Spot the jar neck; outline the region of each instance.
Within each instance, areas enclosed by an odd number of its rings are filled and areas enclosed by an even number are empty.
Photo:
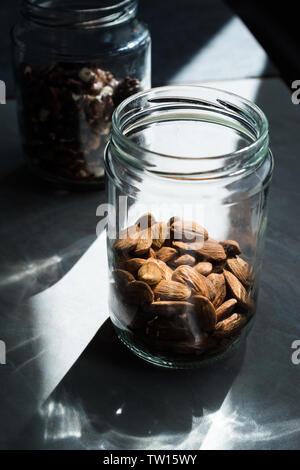
[[[101,7],[99,7],[99,1],[95,0],[23,0],[21,12],[26,19],[35,23],[49,27],[89,28],[107,28],[122,24],[134,18],[136,15],[138,0],[105,0],[101,1]]]
[[[137,172],[145,172],[161,177],[190,181],[232,177],[258,168],[268,156],[269,148],[268,123],[264,113],[253,103],[236,95],[208,87],[179,85],[158,88],[137,94],[127,99],[115,110],[112,121],[111,139],[108,151],[126,166]]]

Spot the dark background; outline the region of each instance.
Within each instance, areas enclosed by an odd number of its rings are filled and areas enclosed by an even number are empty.
[[[213,38],[217,31],[229,22],[233,11],[238,14],[266,51],[275,66],[288,85],[300,75],[300,62],[299,58],[300,44],[300,37],[298,33],[298,16],[293,3],[289,1],[281,2],[264,2],[256,0],[230,0],[224,1],[214,0],[139,0],[139,17],[149,25],[151,31],[153,43],[153,86],[165,84],[175,72],[198,51]],[[0,77],[7,85],[8,96],[13,96],[13,81],[10,66],[10,39],[9,32],[17,17],[18,6],[21,0],[1,0],[0,11]],[[218,79],[227,78],[224,74],[224,63],[220,67],[220,76],[200,76],[199,79]],[[267,66],[263,75],[274,75],[274,70]]]

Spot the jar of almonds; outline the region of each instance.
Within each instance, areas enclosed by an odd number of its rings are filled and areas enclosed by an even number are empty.
[[[151,86],[150,68],[151,42],[148,28],[136,18],[138,0],[81,0],[74,2],[74,0],[23,0],[20,19],[13,30],[14,56],[14,64],[17,86],[18,113],[25,158],[31,169],[40,176],[61,186],[94,188],[104,185],[104,151],[109,135],[112,114],[116,106],[123,100],[135,93]]]
[[[256,309],[264,236],[266,226],[268,190],[273,170],[273,158],[269,148],[267,119],[262,111],[254,104],[242,98],[223,91],[197,86],[168,86],[140,93],[124,101],[114,113],[112,121],[112,135],[105,157],[110,213],[108,219],[108,250],[110,285],[109,307],[111,318],[120,340],[138,356],[154,364],[171,368],[190,368],[209,363],[233,353],[252,327]]]

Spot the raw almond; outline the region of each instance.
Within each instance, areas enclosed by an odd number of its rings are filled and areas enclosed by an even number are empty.
[[[156,221],[154,217],[151,213],[146,213],[139,217],[140,218],[136,221],[136,225],[142,230],[144,230],[151,227],[152,225],[156,223]]]
[[[126,292],[127,287],[129,283],[135,280],[134,276],[129,272],[121,269],[117,269],[113,271],[113,276],[116,283],[117,288],[121,290],[122,292]]]
[[[144,304],[153,302],[154,298],[154,295],[150,287],[145,283],[141,281],[131,281],[127,286],[126,295],[127,293],[127,299],[129,303],[132,303],[138,305],[142,305]]]
[[[174,222],[171,226],[171,231],[173,232],[173,236],[174,240],[180,240],[188,242],[200,242],[208,238],[208,234],[205,228],[195,222],[191,221],[183,221],[179,220]]]
[[[167,264],[160,260],[158,259],[153,260],[155,261],[161,270],[162,274],[162,278],[165,280],[171,280],[173,272],[173,271]]]
[[[211,300],[209,301],[213,301],[216,295],[216,291],[213,283],[206,277],[205,276],[205,280],[208,291],[209,296],[207,297]]]
[[[240,332],[242,328],[243,328],[247,321],[247,319],[245,315],[234,313],[229,317],[221,322],[217,323],[214,333],[214,335],[217,339],[221,339],[230,337],[235,335]]]
[[[212,273],[206,278],[211,281],[214,286],[216,293],[213,303],[214,307],[217,308],[224,302],[226,295],[226,285],[225,278],[223,274]]]
[[[194,266],[196,261],[195,257],[191,256],[193,255],[185,254],[173,260],[172,264],[177,267],[181,265],[185,265]]]
[[[174,270],[172,277],[172,280],[178,282],[185,284],[192,289],[194,293],[202,295],[209,297],[207,286],[205,281],[205,277],[195,271],[192,267],[188,266],[180,266]]]
[[[219,262],[225,260],[226,260],[226,254],[224,249],[223,246],[216,241],[212,239],[209,239],[204,242],[203,247],[197,250],[197,254],[201,255],[202,256],[206,259],[210,260],[214,262]]]
[[[147,260],[142,258],[133,258],[123,261],[123,263],[124,269],[125,269],[132,274],[135,274],[141,267],[141,266],[147,262]]]
[[[216,314],[215,309],[213,305],[208,298],[198,295],[191,298],[195,306],[195,313],[197,320],[199,326],[201,331],[210,332],[214,330],[216,323]]]
[[[244,287],[237,277],[234,276],[230,271],[224,270],[224,274],[228,288],[232,295],[242,306],[246,307],[248,306],[247,299],[247,293]]]
[[[152,244],[151,229],[147,229],[140,232],[139,231],[139,235],[137,239],[137,243],[133,251],[133,254],[137,257],[144,255],[148,253]]]
[[[209,262],[198,262],[194,267],[195,270],[200,274],[207,276],[212,273],[213,267],[213,265]]]
[[[237,304],[237,300],[235,299],[230,299],[226,301],[219,307],[218,307],[216,311],[217,321],[218,322],[222,320],[230,315]]]
[[[137,276],[139,280],[145,282],[150,285],[155,285],[159,283],[162,279],[162,274],[161,270],[157,264],[158,263],[152,262],[154,261],[149,261],[144,264],[141,267],[138,272]]]
[[[241,252],[240,246],[238,242],[234,240],[224,240],[219,243],[223,246],[223,247],[228,257],[233,257],[240,254]]]
[[[191,290],[184,284],[177,282],[173,281],[169,281],[163,280],[155,287],[154,291],[155,297],[164,300],[176,300],[178,301],[183,300],[187,300],[191,295]]]
[[[152,244],[153,248],[158,249],[160,249],[168,236],[169,232],[169,228],[166,222],[160,222],[155,224],[151,227]]]
[[[138,231],[134,236],[129,236],[125,238],[119,238],[114,244],[114,250],[119,254],[117,255],[121,256],[133,250],[137,247],[138,241],[140,234]]]
[[[171,260],[177,255],[177,251],[175,248],[167,247],[161,247],[156,253],[156,258],[166,263]]]
[[[244,286],[248,286],[251,285],[252,281],[251,271],[249,266],[248,263],[241,258],[240,257],[237,257],[233,258],[229,258],[227,261],[227,267],[240,281]]]

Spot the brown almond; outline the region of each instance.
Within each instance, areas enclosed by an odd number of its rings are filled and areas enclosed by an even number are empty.
[[[241,252],[240,246],[238,242],[234,240],[224,240],[219,243],[223,246],[223,247],[226,253],[227,257],[233,257],[240,254]]]
[[[147,261],[146,259],[140,258],[132,258],[124,261],[123,262],[124,269],[125,269],[132,274],[135,274]]]
[[[246,290],[242,284],[238,279],[237,277],[233,275],[230,271],[224,270],[224,274],[228,288],[232,295],[242,306],[247,307],[248,307],[247,298],[247,294]]]
[[[155,297],[164,300],[178,300],[176,301],[187,300],[191,296],[191,292],[189,288],[184,284],[177,282],[173,281],[169,281],[163,280],[155,287],[154,292]]]
[[[213,265],[209,262],[198,262],[194,267],[194,268],[198,273],[204,275],[202,276],[207,276],[212,273],[213,267]]]
[[[239,257],[234,257],[236,258],[231,258],[227,259],[226,267],[241,281],[244,286],[248,286],[252,284],[252,277],[250,268],[247,262],[243,260],[243,259]]]
[[[172,262],[173,265],[177,267],[181,265],[185,265],[194,266],[196,262],[196,258],[191,255],[187,254],[183,255],[182,255],[176,259],[175,258]]]
[[[156,258],[156,251],[151,247],[149,250],[149,257],[152,258]]]
[[[221,322],[217,323],[216,328],[215,326],[214,336],[218,339],[228,338],[235,335],[240,332],[242,328],[243,328],[247,321],[247,319],[245,315],[234,313],[229,317]]]
[[[152,242],[152,246],[156,249],[160,249],[164,243],[169,233],[169,229],[167,223],[163,222],[159,222],[152,225],[151,230]]]
[[[129,283],[135,280],[134,276],[129,272],[121,269],[117,269],[113,271],[113,275],[117,288],[121,290],[123,292],[125,292]]]
[[[162,278],[165,280],[171,280],[173,272],[173,271],[167,264],[162,261],[158,259],[153,260],[156,262],[160,269],[162,273]]]
[[[216,290],[213,283],[206,277],[205,276],[205,280],[208,291],[209,296],[208,297],[210,301],[213,301],[216,295]]]
[[[156,258],[166,263],[171,260],[177,255],[177,251],[175,248],[167,247],[161,247],[156,253]]]
[[[176,345],[171,348],[176,353],[182,355],[201,355],[208,351],[210,351],[217,347],[218,343],[217,343],[216,339],[204,332],[200,337],[195,343],[185,341],[176,342]]]
[[[215,309],[213,305],[208,298],[200,295],[197,295],[192,298],[192,300],[195,306],[195,313],[200,330],[207,332],[210,332],[214,330],[216,323],[216,314]]]
[[[214,286],[216,293],[213,303],[214,307],[217,308],[224,302],[226,295],[226,285],[225,278],[223,274],[212,273],[206,278],[211,281]]]
[[[168,224],[168,227],[170,227],[176,222],[181,220],[180,217],[176,216],[174,216],[170,218],[167,224]]]
[[[147,312],[151,313],[154,315],[161,315],[166,317],[176,315],[174,316],[189,314],[194,311],[194,306],[190,302],[182,301],[156,301],[147,306]]]
[[[181,325],[177,318],[171,317],[158,317],[156,316],[153,320],[149,321],[146,330],[146,334],[151,337],[165,341],[172,341],[191,340],[192,335],[188,328],[187,329],[188,324]]]
[[[139,280],[145,282],[150,285],[155,285],[159,283],[162,279],[162,274],[161,270],[157,264],[158,263],[152,262],[154,261],[149,261],[144,264],[141,267],[138,272],[137,276]]]
[[[154,298],[154,295],[149,285],[141,281],[131,281],[127,286],[126,295],[127,293],[127,299],[129,303],[132,303],[137,305],[141,305],[153,302]]]
[[[221,305],[221,306],[216,309],[217,322],[218,322],[224,319],[230,315],[237,304],[237,300],[235,299],[230,299],[226,301]]]
[[[179,220],[174,222],[171,226],[171,231],[173,232],[173,236],[174,240],[177,240],[189,242],[200,242],[208,238],[208,234],[205,228],[199,224],[193,221],[183,221]]]
[[[219,262],[225,260],[226,260],[226,254],[224,249],[223,246],[216,241],[212,239],[209,239],[204,242],[203,247],[197,250],[197,254],[198,254],[205,258],[214,262]]]
[[[115,241],[114,245],[113,246],[114,250],[118,253],[119,256],[122,256],[127,253],[132,251],[132,250],[136,249],[138,243],[139,235],[140,237],[140,232],[136,232],[135,235],[124,238],[123,239],[124,235],[123,233],[122,237]]]
[[[205,281],[205,277],[195,271],[192,267],[183,265],[175,269],[172,276],[172,280],[178,282],[185,284],[192,289],[195,294],[199,294],[204,296],[209,297],[207,286]]]
[[[137,243],[133,251],[133,254],[137,257],[144,255],[148,253],[152,244],[151,229],[147,229],[140,232],[139,231],[139,235],[137,239]]]
[[[154,217],[151,213],[146,213],[139,217],[135,224],[142,230],[149,228],[156,223],[156,221]]]
[[[120,232],[120,238],[124,239],[130,237],[128,238],[132,237],[134,238],[136,237],[138,232],[140,232],[140,228],[136,225],[135,224],[133,225],[128,227],[124,229]]]

